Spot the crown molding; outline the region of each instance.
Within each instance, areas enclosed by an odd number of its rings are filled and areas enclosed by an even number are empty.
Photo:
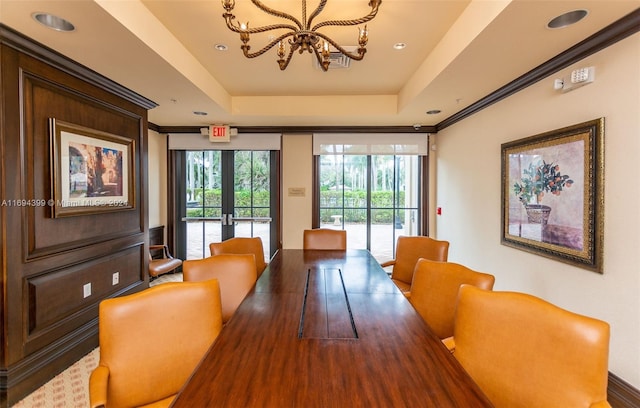
[[[640,31],[640,8],[639,8],[577,44],[554,57],[495,91],[444,120],[436,125],[437,132],[478,112],[483,109],[524,89],[546,78],[554,73],[571,65],[603,49]]]
[[[119,84],[96,72],[87,67],[76,62],[46,46],[23,35],[1,23],[0,24],[0,44],[10,47],[56,68],[66,73],[105,90],[141,107],[148,110],[156,107],[158,104],[142,96]]]

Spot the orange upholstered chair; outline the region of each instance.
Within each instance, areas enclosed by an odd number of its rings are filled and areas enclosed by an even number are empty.
[[[219,334],[222,327],[222,317],[219,285],[216,280],[197,283],[174,282],[162,284],[134,294],[102,301],[99,306],[99,333],[100,359],[98,367],[92,372],[89,382],[90,407],[142,407],[147,406],[160,407],[169,406],[198,363]]]
[[[606,322],[567,311],[536,297],[522,293],[486,291],[469,285],[463,285],[460,289],[454,330],[455,350],[453,354],[497,408],[598,407],[609,407],[607,401],[608,357],[610,328]]]
[[[257,276],[260,277],[267,265],[265,261],[263,243],[260,237],[234,237],[221,242],[210,243],[209,248],[212,256],[223,254],[252,254],[255,256],[255,260]]]
[[[443,340],[453,336],[455,312],[460,286],[464,284],[473,285],[483,289],[492,290],[495,280],[494,275],[474,271],[460,264],[448,262],[439,262],[423,259],[419,259],[416,265],[412,281],[410,301],[414,307],[438,337]]]
[[[409,296],[414,270],[418,259],[423,258],[434,261],[447,261],[448,257],[449,242],[436,240],[425,236],[399,236],[396,245],[396,252],[395,259],[382,263],[381,267],[393,266],[391,275],[391,279],[402,292]]]
[[[251,254],[222,254],[198,260],[185,260],[183,263],[183,278],[185,282],[200,281],[211,279],[217,279],[220,285],[222,308],[222,316],[224,324],[230,319],[237,308],[255,284],[257,278],[256,274],[255,257]]]
[[[303,249],[324,250],[347,250],[347,239],[346,230],[340,230],[320,228],[318,229],[304,230],[303,235]]]

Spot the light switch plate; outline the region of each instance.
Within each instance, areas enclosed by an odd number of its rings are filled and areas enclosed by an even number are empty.
[[[91,289],[92,291],[91,284],[92,283],[88,283],[83,286],[83,294],[84,298],[86,298],[91,295]]]

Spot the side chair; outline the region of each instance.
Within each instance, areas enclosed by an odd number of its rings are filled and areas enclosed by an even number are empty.
[[[397,240],[395,259],[382,263],[382,267],[393,266],[391,274],[391,279],[402,292],[408,297],[410,296],[411,285],[413,277],[413,273],[418,259],[423,258],[434,261],[447,261],[448,257],[449,242],[437,240],[424,236],[399,236]]]
[[[173,282],[158,285],[134,294],[103,300],[99,305],[99,365],[89,376],[90,407],[126,407],[141,406],[168,407],[222,329],[222,314],[219,285],[216,280],[195,283]]]
[[[255,285],[257,278],[256,274],[255,257],[251,254],[221,254],[202,259],[192,260],[185,260],[183,263],[183,280],[187,282],[206,281],[204,280],[215,279],[219,281],[221,294],[222,312],[222,317],[224,324],[231,318],[235,311],[251,289]]]
[[[341,230],[325,228],[319,228],[317,229],[307,229],[303,231],[303,249],[324,250],[347,250],[347,234],[346,230]]]
[[[420,258],[416,264],[411,287],[410,302],[437,336],[447,344],[447,338],[453,336],[455,313],[459,290],[462,284],[472,285],[487,290],[492,290],[496,278],[490,274],[474,271],[463,265],[450,262],[438,262]]]
[[[265,260],[263,243],[260,237],[235,237],[219,242],[209,243],[210,252],[211,256],[223,254],[252,254],[255,256],[255,260],[257,276],[259,278],[268,265]]]
[[[174,258],[169,251],[167,245],[149,245],[149,260],[148,271],[149,275],[152,280],[156,278],[160,275],[174,271],[182,265],[182,259]],[[162,250],[162,258],[154,259],[151,254],[151,251],[158,251]]]
[[[565,310],[539,298],[524,293],[488,291],[464,284],[460,289],[454,331],[455,350],[453,354],[486,395],[497,408],[598,407],[610,407],[607,398],[608,364],[610,328],[606,322]]]

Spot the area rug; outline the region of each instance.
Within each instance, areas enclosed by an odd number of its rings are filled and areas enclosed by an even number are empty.
[[[99,349],[98,347],[34,392],[12,406],[15,408],[85,408],[89,406],[89,401],[88,382],[90,373],[97,367],[99,360]]]

